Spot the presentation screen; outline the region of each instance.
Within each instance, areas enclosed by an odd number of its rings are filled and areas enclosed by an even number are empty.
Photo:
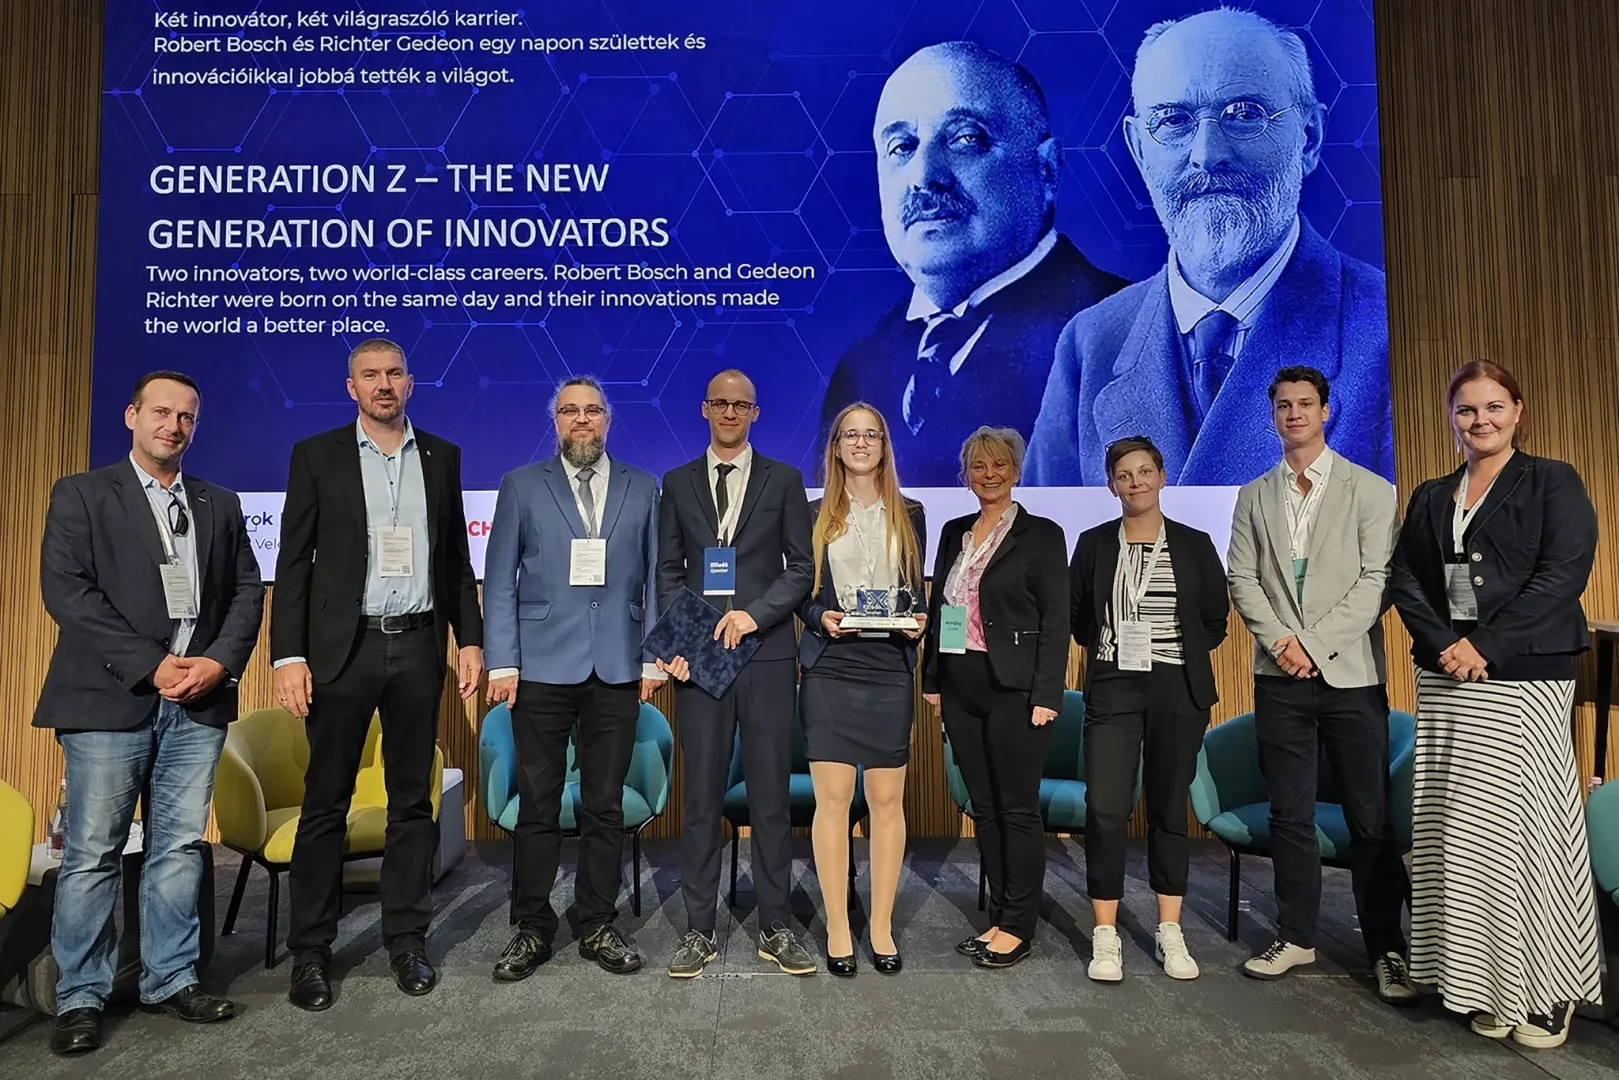
[[[296,440],[357,420],[346,382],[349,350],[377,336],[398,343],[414,379],[410,421],[462,446],[468,534],[478,566],[502,475],[557,451],[551,395],[567,376],[598,377],[613,409],[607,452],[658,475],[702,453],[709,437],[701,406],[710,377],[734,367],[751,377],[759,406],[753,445],[800,468],[813,494],[837,416],[858,400],[882,413],[904,487],[927,505],[930,531],[977,504],[961,481],[960,445],[981,424],[1016,429],[1027,443],[1018,500],[1077,533],[1119,512],[1104,475],[1105,447],[1124,436],[1150,435],[1166,459],[1165,511],[1226,543],[1235,487],[1276,466],[1280,451],[1268,391],[1279,367],[1309,364],[1330,380],[1328,443],[1347,458],[1393,480],[1373,21],[1366,0],[1260,0],[1243,12],[1185,0],[606,0],[561,4],[344,0],[108,0],[106,29],[91,459],[105,465],[130,451],[123,409],[143,372],[177,368],[200,383],[203,405],[185,470],[239,491],[266,578],[272,577],[290,449]]]

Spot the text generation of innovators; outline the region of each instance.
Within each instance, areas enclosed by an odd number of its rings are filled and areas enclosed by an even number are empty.
[[[573,217],[548,220],[528,217],[452,219],[393,219],[379,229],[378,222],[369,219],[280,217],[271,219],[158,219],[150,223],[147,240],[153,249],[375,248],[380,234],[389,248],[412,248],[432,245],[457,248],[665,247],[671,241],[668,218]]]

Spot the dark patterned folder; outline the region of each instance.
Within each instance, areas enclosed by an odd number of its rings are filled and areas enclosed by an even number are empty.
[[[723,694],[758,649],[761,639],[757,633],[745,636],[734,649],[726,649],[721,641],[714,638],[714,630],[724,614],[698,595],[685,587],[658,620],[644,641],[644,648],[649,655],[667,661],[679,655],[686,660],[690,669],[690,683],[716,698]]]

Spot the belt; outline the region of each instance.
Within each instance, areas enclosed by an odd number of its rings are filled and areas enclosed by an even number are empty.
[[[363,621],[364,628],[381,631],[386,634],[394,634],[431,627],[435,624],[435,613],[431,611],[419,613],[365,617]]]

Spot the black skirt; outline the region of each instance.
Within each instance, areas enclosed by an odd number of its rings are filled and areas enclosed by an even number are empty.
[[[807,760],[836,762],[867,768],[892,768],[908,764],[914,707],[914,683],[902,646],[893,641],[858,639],[829,642],[813,668],[803,672],[800,690],[800,709],[805,735]]]

